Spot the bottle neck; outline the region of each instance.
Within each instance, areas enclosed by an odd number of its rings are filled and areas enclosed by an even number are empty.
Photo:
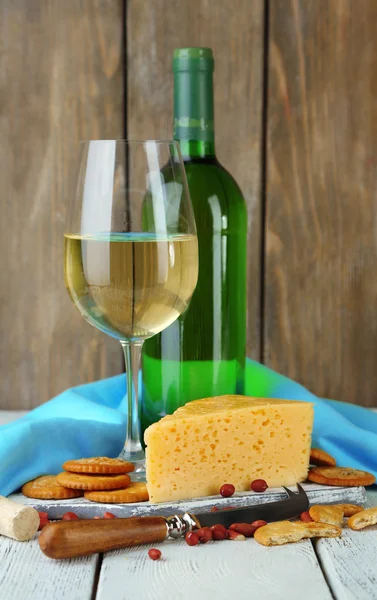
[[[208,142],[197,140],[185,140],[179,139],[179,144],[182,156],[184,160],[197,159],[204,159],[215,158],[215,147],[214,142]]]
[[[199,158],[213,158],[215,155],[214,130],[213,70],[197,70],[193,69],[174,72],[174,116],[173,133],[174,139],[180,143],[181,152],[184,159]]]

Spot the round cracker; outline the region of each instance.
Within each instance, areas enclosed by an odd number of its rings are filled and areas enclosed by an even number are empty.
[[[330,524],[311,522],[302,522],[281,521],[269,523],[257,529],[254,534],[254,539],[260,544],[267,546],[273,546],[300,541],[302,539],[316,537],[339,537],[342,531],[340,527]]]
[[[342,527],[344,513],[343,508],[339,505],[312,505],[309,510],[309,514],[313,521],[317,522],[322,523],[330,524]]]
[[[149,500],[149,496],[146,484],[141,482],[132,482],[127,488],[110,491],[86,491],[84,494],[85,498],[93,502],[106,503],[113,503],[115,504],[141,502]]]
[[[376,482],[374,475],[368,472],[350,468],[342,467],[315,467],[308,472],[308,480],[324,485],[337,486],[347,486],[351,487],[356,486],[366,486],[371,485]]]
[[[377,524],[377,506],[372,508],[366,509],[357,513],[353,515],[349,518],[347,523],[350,528],[354,530],[359,530]]]
[[[336,466],[336,460],[331,455],[324,451],[320,449],[316,448],[311,448],[310,455],[310,464],[321,466]]]
[[[93,457],[89,458],[85,458],[66,461],[63,465],[63,470],[74,473],[91,474],[119,474],[132,472],[134,469],[134,464],[117,458],[101,457]]]
[[[364,509],[362,506],[350,504],[338,504],[338,506],[342,508],[344,515],[344,517],[349,517],[353,516],[353,515],[363,511]]]
[[[80,490],[69,489],[59,484],[56,475],[44,475],[28,482],[23,485],[21,491],[25,496],[36,499],[67,499],[82,496],[83,492]]]
[[[61,472],[57,477],[57,481],[61,485],[68,488],[86,490],[109,490],[122,488],[126,488],[130,482],[130,478],[128,474],[105,475],[88,475],[65,472]]]

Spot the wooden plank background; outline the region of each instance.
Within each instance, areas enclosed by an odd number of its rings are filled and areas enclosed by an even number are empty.
[[[31,409],[68,387],[122,371],[123,363],[117,343],[91,328],[71,305],[63,283],[63,234],[67,203],[72,188],[78,139],[92,138],[171,138],[172,106],[171,54],[176,46],[207,45],[215,52],[216,142],[219,159],[237,179],[247,198],[249,215],[248,354],[294,378],[318,394],[366,405],[376,405],[377,373],[377,312],[374,274],[377,269],[376,208],[377,164],[376,72],[377,40],[375,33],[377,6],[375,0],[64,0],[3,0],[0,6],[0,158],[2,181],[0,236],[2,267],[0,274],[0,409]]]
[[[0,275],[0,366],[0,408],[30,408],[38,405],[68,387],[117,372],[121,369],[121,358],[117,343],[88,325],[73,306],[64,287],[63,266],[63,236],[67,205],[72,188],[79,139],[123,136],[123,86],[122,3],[117,1],[90,0],[81,2],[73,0],[3,0],[0,4],[0,96],[1,100],[0,127],[1,134],[0,157],[2,183],[0,233],[0,254],[3,260]]]
[[[264,359],[267,364],[301,381],[317,394],[367,405],[377,406],[377,104],[375,100],[377,89],[377,2],[370,0],[274,0],[270,3],[268,128],[264,329]]]

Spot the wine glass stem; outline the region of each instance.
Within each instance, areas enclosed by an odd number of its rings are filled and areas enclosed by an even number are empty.
[[[133,457],[137,460],[142,449],[140,438],[139,399],[138,392],[138,381],[141,353],[143,341],[131,342],[127,342],[121,341],[124,354],[127,377],[127,399],[128,403],[127,424],[126,439],[124,449],[125,453],[132,459]]]

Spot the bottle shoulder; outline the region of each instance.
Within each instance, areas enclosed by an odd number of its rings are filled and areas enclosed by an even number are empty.
[[[212,164],[208,164],[202,167],[198,165],[186,165],[186,173],[191,196],[194,208],[195,216],[202,215],[204,211],[208,211],[215,222],[221,213],[222,217],[226,217],[226,221],[222,220],[223,223],[227,223],[227,229],[243,229],[243,224],[247,225],[247,215],[245,199],[236,181],[230,173],[217,161]]]
[[[242,191],[238,183],[231,173],[217,160],[217,175],[220,180],[226,185],[245,202],[245,199]]]
[[[207,159],[196,159],[185,161],[185,168],[187,180],[194,209],[194,211],[200,210],[202,212],[207,208],[212,212],[215,208],[222,213],[236,213],[242,218],[246,218],[246,205],[244,197],[240,188],[233,176],[226,170],[216,158],[211,158]],[[171,169],[167,167],[166,172],[164,169],[165,180],[170,178]]]
[[[216,157],[205,159],[197,159],[185,161],[185,169],[187,175],[194,174],[201,172],[206,173],[207,177],[215,181],[219,179],[227,184],[232,185],[242,197],[242,192],[238,184],[235,179],[227,169],[220,163]]]

